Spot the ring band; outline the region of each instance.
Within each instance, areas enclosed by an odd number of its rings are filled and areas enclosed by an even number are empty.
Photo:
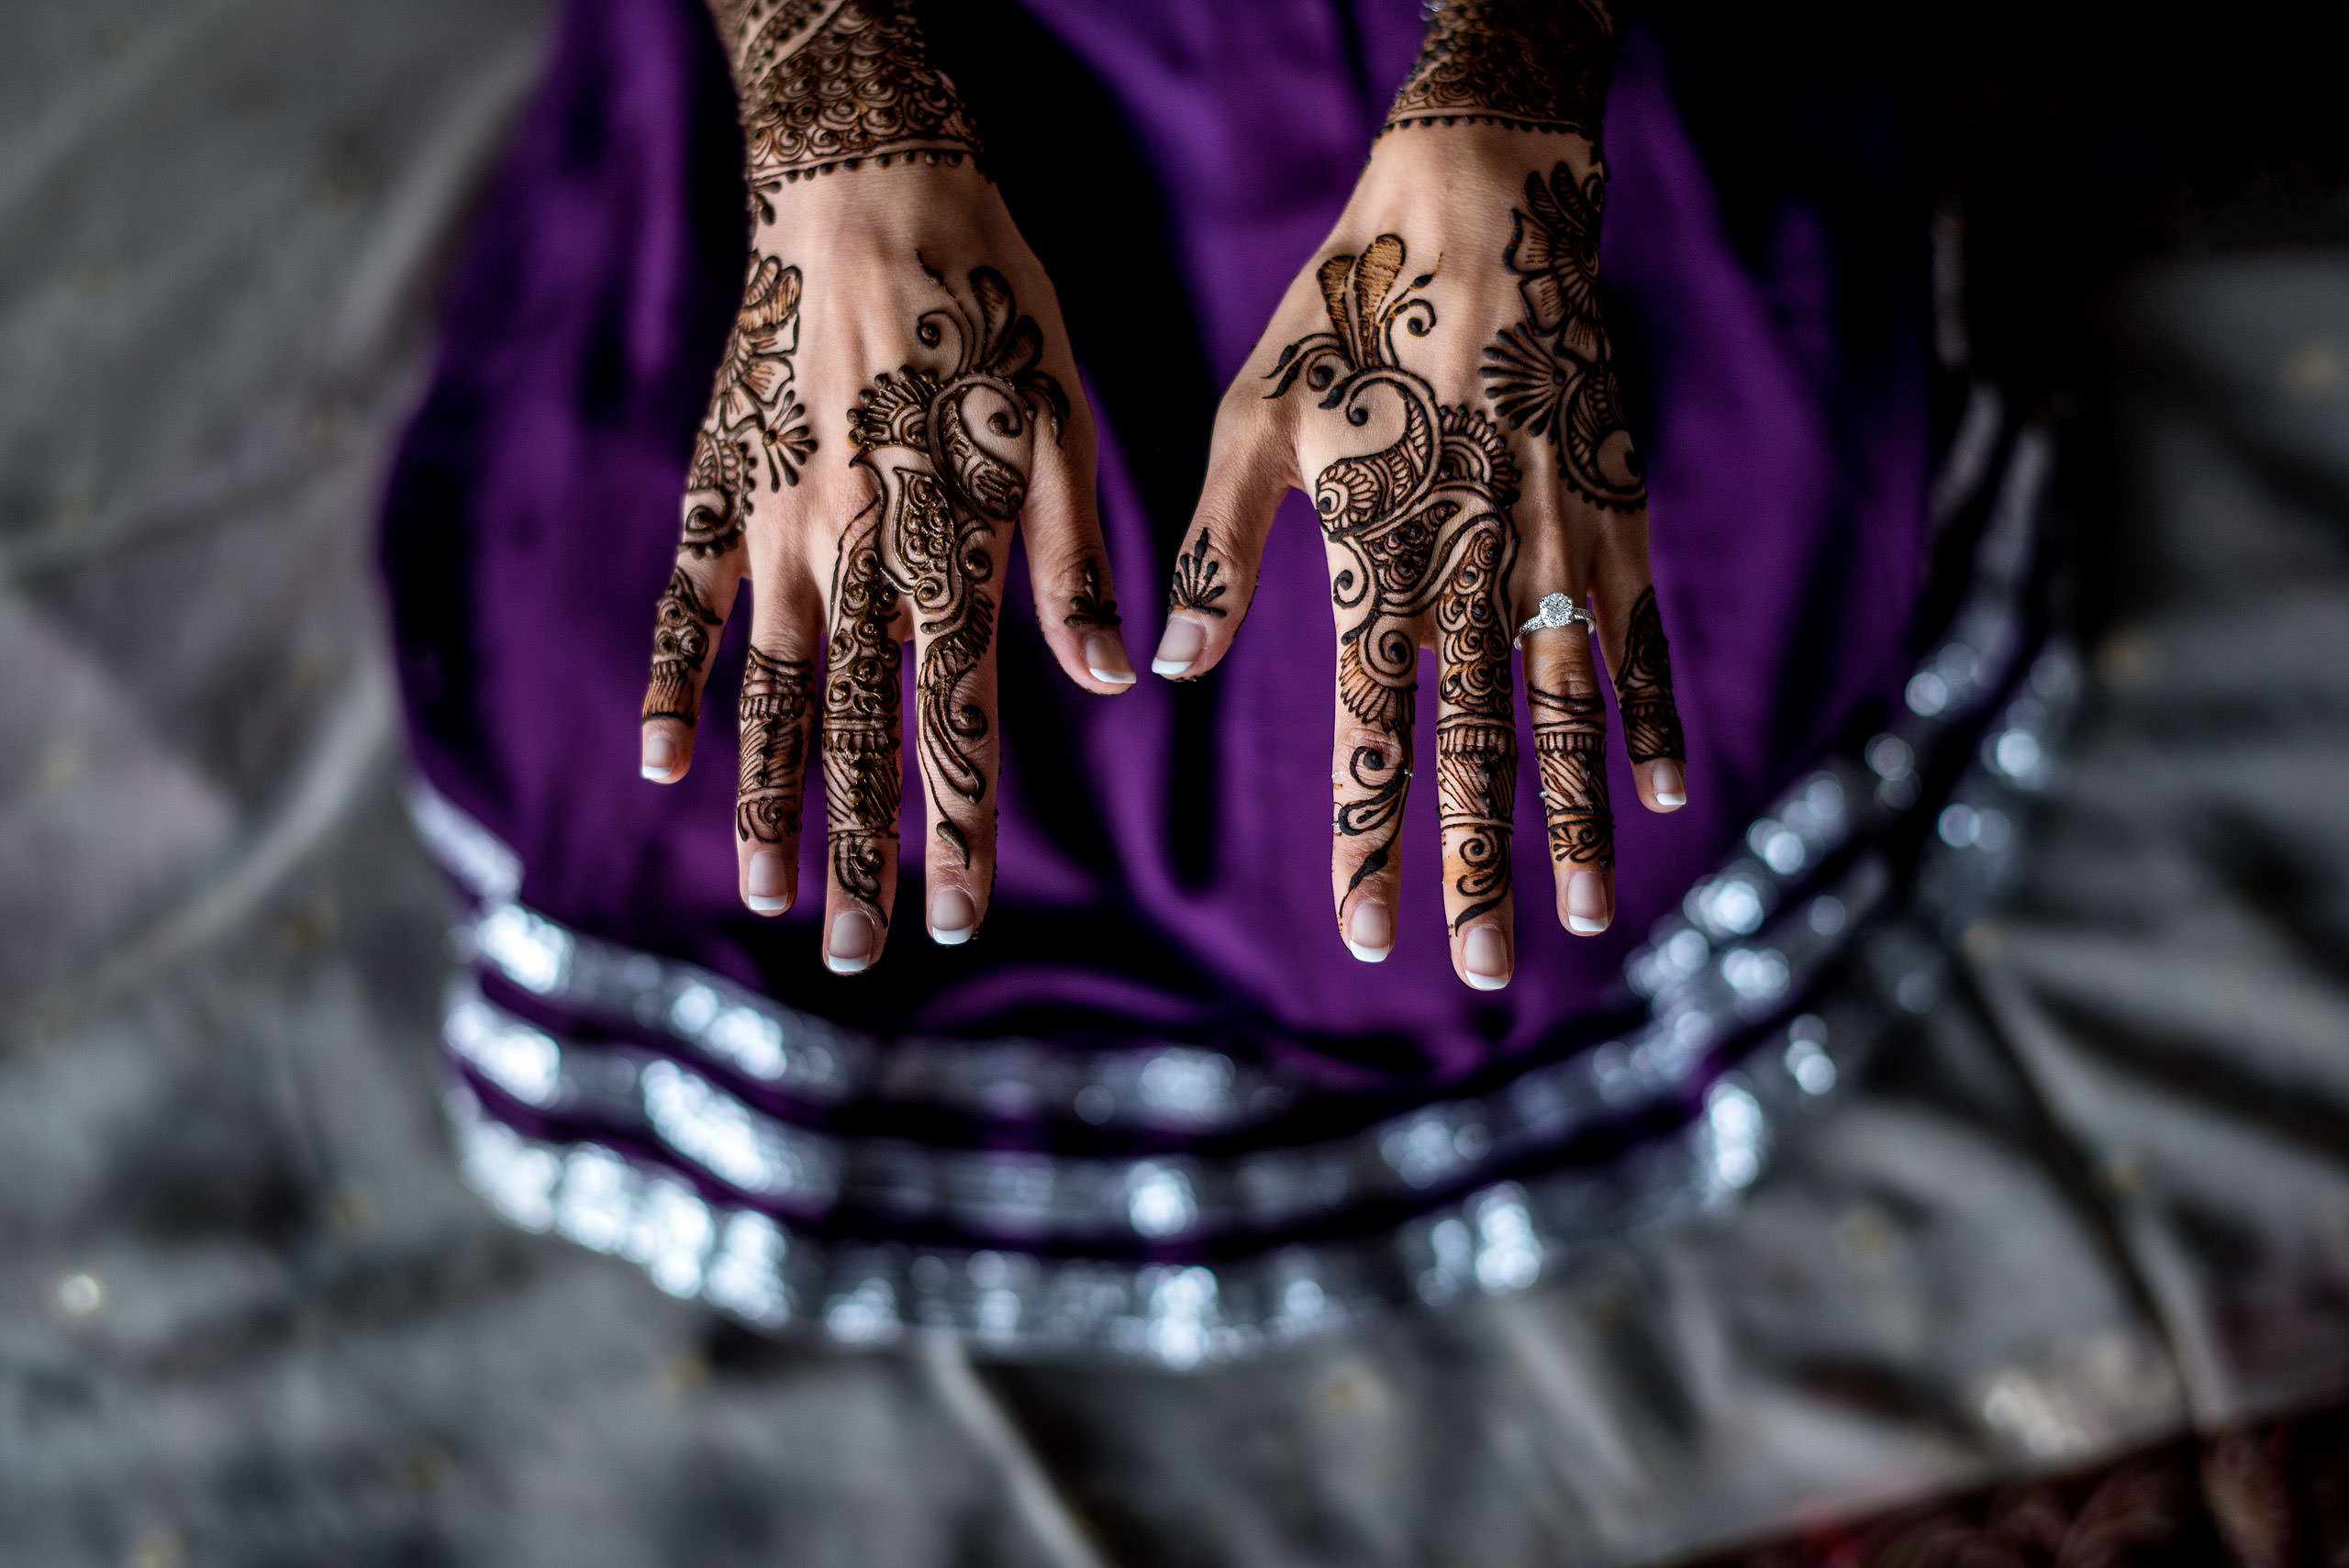
[[[1565,628],[1579,621],[1596,632],[1598,624],[1591,611],[1575,604],[1572,597],[1562,593],[1545,595],[1540,602],[1537,612],[1518,629],[1514,642],[1520,649],[1525,636],[1533,630]]]

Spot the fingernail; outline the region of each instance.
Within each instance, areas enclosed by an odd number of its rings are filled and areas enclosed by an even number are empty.
[[[1581,871],[1572,873],[1568,880],[1566,895],[1568,929],[1577,934],[1595,935],[1606,930],[1609,923],[1606,916],[1606,898],[1603,880],[1598,872]]]
[[[874,933],[872,921],[863,912],[852,910],[837,915],[831,924],[825,958],[826,964],[834,973],[850,974],[861,972],[871,964]]]
[[[787,910],[792,900],[785,894],[787,867],[785,855],[778,850],[767,849],[755,852],[748,864],[746,878],[746,904],[754,913],[777,914]]]
[[[1652,777],[1652,785],[1655,800],[1660,806],[1675,807],[1685,805],[1687,800],[1685,778],[1680,762],[1671,759],[1664,759],[1656,762]]]
[[[1390,911],[1383,902],[1365,900],[1357,905],[1349,917],[1343,939],[1350,951],[1360,962],[1374,963],[1382,962],[1390,954],[1393,944],[1393,924]]]
[[[1134,683],[1136,677],[1120,639],[1113,632],[1104,630],[1092,633],[1084,640],[1084,654],[1089,673],[1097,680],[1109,684],[1123,685]]]
[[[1206,640],[1206,629],[1197,621],[1177,617],[1169,619],[1151,664],[1153,673],[1168,677],[1178,676],[1189,670],[1198,658]]]
[[[643,777],[658,782],[665,781],[674,763],[676,750],[673,735],[665,728],[646,730],[642,735],[640,770]]]
[[[940,889],[931,898],[929,913],[929,929],[933,940],[942,945],[960,945],[971,940],[976,922],[976,910],[971,896],[961,888]]]
[[[1464,965],[1467,984],[1479,990],[1497,990],[1505,986],[1510,979],[1507,940],[1497,926],[1487,924],[1472,928],[1464,945]]]

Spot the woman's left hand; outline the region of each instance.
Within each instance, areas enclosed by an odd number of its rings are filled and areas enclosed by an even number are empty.
[[[1412,768],[1419,649],[1437,655],[1437,765],[1446,912],[1455,973],[1480,990],[1506,985],[1514,965],[1510,845],[1520,751],[1510,654],[1521,628],[1564,594],[1596,628],[1611,677],[1642,805],[1666,812],[1685,803],[1684,750],[1649,567],[1645,473],[1625,425],[1596,291],[1605,173],[1595,142],[1579,131],[1531,129],[1486,122],[1407,125],[1383,135],[1337,228],[1293,285],[1219,409],[1206,488],[1175,573],[1156,672],[1188,680],[1212,670],[1240,633],[1276,506],[1291,486],[1313,495],[1327,550],[1338,649],[1331,884],[1341,936],[1358,958],[1375,962],[1392,950],[1399,890],[1397,843]],[[1613,839],[1605,757],[1607,717],[1585,619],[1524,636],[1528,695],[1563,924],[1580,935],[1603,931],[1613,918]]]

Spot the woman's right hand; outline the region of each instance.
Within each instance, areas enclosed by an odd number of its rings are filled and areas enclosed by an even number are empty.
[[[1036,602],[1046,641],[1073,681],[1106,695],[1131,684],[1095,504],[1094,430],[1051,285],[980,167],[976,139],[946,77],[928,66],[911,14],[896,0],[717,0],[740,91],[756,229],[740,311],[694,451],[675,567],[661,597],[642,730],[644,776],[675,783],[691,764],[702,682],[740,582],[753,584],[750,649],[740,703],[741,769],[734,816],[740,896],[754,912],[777,915],[796,903],[804,770],[819,717],[829,837],[824,958],[837,973],[863,971],[881,956],[896,891],[902,762],[901,644],[916,644],[916,741],[927,800],[925,910],[933,940],[959,944],[978,929],[993,885],[997,759],[995,627],[1014,528],[1026,520]]]

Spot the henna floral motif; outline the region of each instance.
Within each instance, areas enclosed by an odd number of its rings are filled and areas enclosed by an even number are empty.
[[[813,662],[774,659],[753,648],[749,650],[739,705],[740,759],[737,810],[738,839],[776,844],[799,832],[808,728],[813,706],[815,668]]]
[[[753,256],[739,315],[702,427],[696,436],[685,496],[683,550],[702,558],[724,554],[740,542],[752,495],[763,475],[771,491],[796,484],[817,444],[796,393],[793,356],[798,346],[801,272],[771,256]]]
[[[1070,612],[1063,618],[1067,626],[1114,628],[1122,625],[1116,601],[1103,594],[1101,584],[1101,569],[1098,562],[1088,558],[1080,568],[1081,587],[1072,595]]]
[[[786,183],[870,163],[885,168],[894,161],[954,162],[980,154],[980,139],[950,80],[930,63],[910,0],[841,0],[807,33],[823,6],[787,0],[762,19],[747,17],[737,25],[736,37],[748,33],[737,59],[750,184],[768,220],[774,217],[767,199]]]
[[[1551,441],[1557,448],[1560,474],[1575,492],[1602,508],[1631,511],[1646,505],[1646,476],[1622,410],[1598,295],[1598,241],[1606,194],[1606,170],[1595,158],[1590,174],[1579,183],[1563,161],[1546,182],[1537,172],[1526,180],[1526,208],[1512,210],[1513,228],[1503,262],[1518,278],[1526,313],[1523,324],[1504,329],[1485,351],[1486,392],[1508,427]]]
[[[1382,132],[1409,127],[1492,124],[1535,131],[1575,131],[1596,139],[1613,58],[1614,25],[1600,0],[1445,0],[1431,8],[1420,54],[1397,94]]]
[[[1188,552],[1178,552],[1169,601],[1171,609],[1186,609],[1222,619],[1228,612],[1215,603],[1224,595],[1228,585],[1216,581],[1220,566],[1208,555],[1208,533],[1202,528]]]
[[[936,349],[952,335],[955,360],[942,372],[907,366],[874,376],[849,415],[851,441],[879,500],[878,555],[888,582],[910,602],[923,646],[917,678],[921,765],[941,815],[937,833],[970,863],[968,830],[946,807],[951,799],[978,806],[990,784],[978,751],[991,736],[991,723],[973,687],[995,638],[994,539],[1014,521],[1025,499],[1034,433],[1041,423],[1057,442],[1069,410],[1058,381],[1039,368],[1043,339],[1033,318],[1020,314],[1008,283],[991,268],[973,270],[967,303],[925,266],[925,273],[948,295],[948,303],[919,317],[915,330],[922,346]]]
[[[1622,659],[1614,678],[1618,705],[1623,719],[1627,752],[1635,763],[1664,758],[1685,760],[1685,741],[1673,694],[1668,646],[1653,587],[1642,591],[1629,619]]]
[[[1441,667],[1438,742],[1440,814],[1454,863],[1455,930],[1506,898],[1517,745],[1511,713],[1508,589],[1519,541],[1510,514],[1519,477],[1499,430],[1476,409],[1439,405],[1429,383],[1399,363],[1396,331],[1422,338],[1435,326],[1435,308],[1423,294],[1433,273],[1405,279],[1406,247],[1399,236],[1381,235],[1358,255],[1331,255],[1318,272],[1330,328],[1287,346],[1270,373],[1278,398],[1301,383],[1353,427],[1366,426],[1380,404],[1399,413],[1400,434],[1383,450],[1333,461],[1314,478],[1314,497],[1326,539],[1344,558],[1331,586],[1341,622],[1339,698],[1364,732],[1385,739],[1356,745],[1337,781],[1336,832],[1371,840],[1352,885],[1390,862],[1411,768],[1417,618],[1433,611]]]
[[[1552,859],[1583,867],[1608,868],[1613,864],[1612,824],[1605,758],[1607,723],[1603,701],[1598,695],[1580,696],[1534,686],[1529,680],[1528,695]]]
[[[695,582],[681,566],[674,570],[657,605],[655,643],[651,680],[643,703],[641,718],[670,717],[693,727],[697,721],[698,680],[710,654],[711,634],[722,622],[706,605]]]

